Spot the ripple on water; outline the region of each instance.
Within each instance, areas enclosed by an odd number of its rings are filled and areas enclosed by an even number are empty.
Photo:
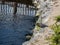
[[[31,16],[26,16],[24,17],[20,16],[23,18],[21,18],[18,16],[14,18],[13,15],[8,15],[11,17],[6,16],[2,18],[2,21],[0,21],[0,45],[22,45],[22,43],[26,40],[25,35],[26,34],[27,34],[32,31],[29,29],[33,27],[32,23],[33,25],[33,22],[31,20],[34,18]],[[28,17],[30,18],[27,18]],[[14,20],[13,21],[13,19],[14,19]]]

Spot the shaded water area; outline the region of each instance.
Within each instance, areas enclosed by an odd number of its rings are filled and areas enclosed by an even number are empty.
[[[1,20],[0,21],[0,45],[22,45],[22,41],[23,42],[26,40],[25,35],[31,33],[32,33],[33,25],[33,21],[32,20],[33,18],[29,16],[22,16],[12,17],[12,15],[10,15],[10,17],[7,16]],[[28,17],[28,18],[27,19],[27,17]]]
[[[14,17],[13,14],[6,14],[0,13],[0,45],[22,45],[22,43],[26,41],[26,39],[25,35],[31,33],[32,33],[32,29],[34,28],[34,24],[32,20],[33,20],[33,16],[25,15],[15,14],[18,15]]]

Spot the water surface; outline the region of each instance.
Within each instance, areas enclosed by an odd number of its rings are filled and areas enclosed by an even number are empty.
[[[8,14],[10,15],[2,15],[1,13],[0,18],[0,45],[22,45],[23,42],[27,40],[26,39],[25,35],[29,33],[32,33],[33,25],[33,20],[32,22],[33,18],[34,17],[30,16],[26,15],[28,16],[20,15],[18,15],[14,17],[15,16]]]

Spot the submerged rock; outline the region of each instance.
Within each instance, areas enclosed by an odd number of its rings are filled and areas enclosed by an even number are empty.
[[[42,29],[37,32],[37,33],[34,31],[32,38],[28,41],[22,44],[25,45],[49,45],[51,43],[47,40],[45,39],[51,37],[54,33],[54,31],[49,28],[45,27],[47,28],[44,28],[42,31]]]

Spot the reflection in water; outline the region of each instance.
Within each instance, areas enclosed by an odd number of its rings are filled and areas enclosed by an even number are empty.
[[[34,18],[32,16],[28,16],[18,15],[14,17],[12,16],[14,15],[0,15],[1,19],[0,17],[0,45],[22,45],[22,43],[26,40],[25,35],[32,32],[33,31],[29,29],[33,29],[33,22],[31,20]]]

